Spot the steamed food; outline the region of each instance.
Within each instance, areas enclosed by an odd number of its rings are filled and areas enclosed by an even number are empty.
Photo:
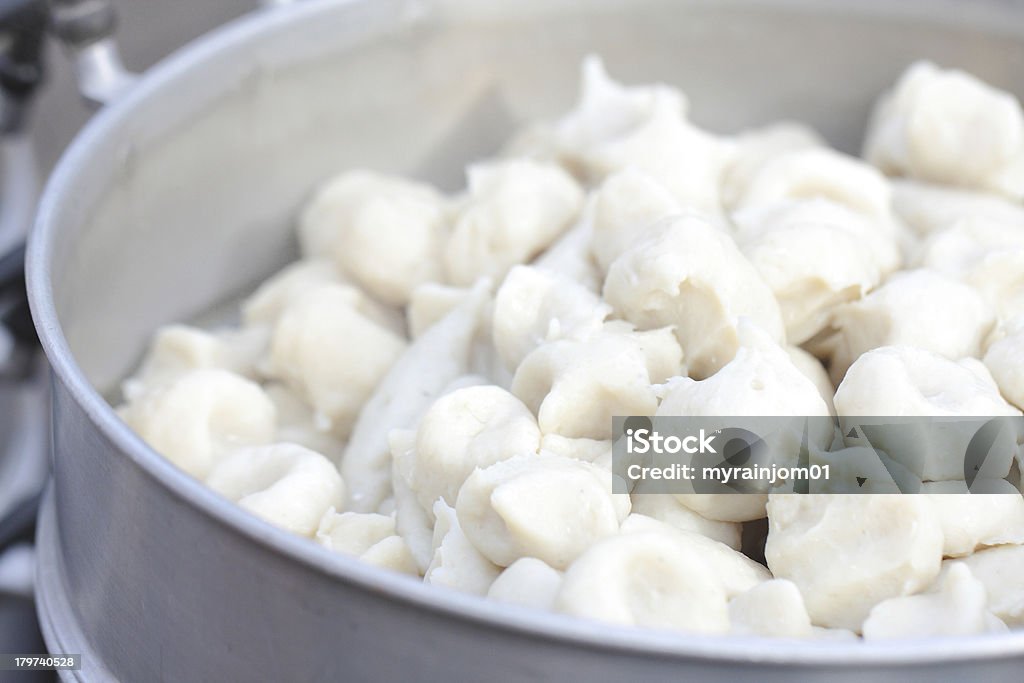
[[[840,425],[857,416],[1020,416],[1024,400],[1024,121],[1018,100],[965,73],[923,62],[911,66],[876,106],[861,159],[828,148],[814,130],[784,121],[729,136],[703,130],[687,118],[687,96],[669,85],[620,85],[593,56],[584,62],[580,100],[562,119],[527,126],[498,156],[469,165],[465,190],[450,196],[425,183],[369,170],[349,170],[319,186],[297,220],[302,259],[274,275],[243,302],[237,328],[209,331],[176,324],[159,330],[137,374],[124,383],[121,416],[150,445],[188,473],[270,523],[378,567],[507,604],[642,628],[780,638],[880,639],[996,632],[1024,624],[1024,501],[1012,481],[1019,481],[1019,444],[985,462],[986,473],[1005,478],[1010,494],[968,494],[960,443],[924,429],[915,442],[921,468],[872,476],[868,495],[715,494],[654,492],[642,481],[628,493],[612,493],[612,416],[838,416]],[[863,445],[843,432],[808,434],[810,458],[861,474]],[[921,489],[918,495],[880,495],[895,489],[894,477]]]

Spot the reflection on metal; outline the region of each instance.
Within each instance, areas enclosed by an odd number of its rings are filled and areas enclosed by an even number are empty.
[[[116,45],[111,37],[91,44],[76,53],[76,70],[79,90],[85,100],[92,105],[100,106],[110,103],[124,94],[137,80],[137,75],[126,70],[123,64]]]
[[[112,36],[116,25],[116,16],[109,0],[58,0],[52,7],[52,20],[54,31],[63,44],[74,56],[79,91],[88,103],[99,106],[106,104],[121,96],[138,78],[126,70]]]

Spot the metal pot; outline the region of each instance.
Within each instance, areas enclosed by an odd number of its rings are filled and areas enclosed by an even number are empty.
[[[913,59],[923,57],[962,67],[1020,95],[1019,66],[1024,60],[1024,7],[998,2],[681,2],[638,0],[495,2],[314,1],[245,18],[198,41],[152,70],[127,96],[98,115],[69,149],[47,185],[27,259],[30,296],[39,335],[54,369],[54,482],[39,529],[39,610],[50,650],[83,653],[83,669],[64,674],[74,680],[174,681],[341,680],[721,681],[1018,679],[1024,660],[1024,632],[964,639],[879,643],[801,643],[643,632],[496,605],[362,565],[265,524],[203,487],[151,450],[119,420],[103,397],[134,364],[156,325],[192,317],[236,295],[295,256],[290,219],[314,183],[343,168],[365,166],[422,176],[449,188],[458,185],[465,161],[490,152],[523,119],[552,116],[572,103],[579,60],[589,50],[603,54],[613,74],[625,80],[676,82],[691,96],[695,120],[722,132],[787,116],[809,121],[843,149],[855,150],[872,99]]]

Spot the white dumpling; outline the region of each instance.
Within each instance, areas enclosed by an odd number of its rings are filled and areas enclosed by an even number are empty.
[[[433,534],[434,553],[424,576],[425,583],[444,586],[461,591],[479,595],[485,595],[501,570],[476,549],[462,530],[456,511],[442,500],[438,500],[434,506],[432,513],[436,521]]]
[[[610,465],[612,450],[612,443],[611,439],[572,438],[552,433],[543,435],[541,442],[541,451],[554,455],[593,463],[603,467],[606,464]]]
[[[714,575],[725,590],[727,597],[731,598],[771,578],[770,574],[764,566],[725,544],[694,531],[680,529],[662,521],[637,513],[631,513],[622,523],[620,531],[622,535],[654,531],[665,534],[711,568]]]
[[[319,424],[315,412],[292,390],[283,384],[274,382],[263,386],[265,393],[275,406],[277,417],[277,429],[273,441],[295,443],[324,455],[334,462],[338,463],[344,448],[344,442],[338,439],[320,420]]]
[[[339,512],[331,507],[323,516],[317,530],[316,539],[323,546],[341,553],[358,556],[377,543],[395,533],[395,523],[392,516],[374,513]]]
[[[352,491],[351,506],[358,511],[375,511],[388,495],[392,477],[388,434],[395,429],[413,428],[420,417],[440,395],[469,374],[473,344],[481,322],[481,312],[490,299],[487,282],[480,282],[458,306],[414,341],[388,370],[364,405],[352,431],[341,465],[342,472]]]
[[[593,195],[589,195],[574,226],[567,231],[545,251],[533,261],[533,265],[543,270],[554,273],[560,277],[565,278],[594,293],[600,293],[602,274],[592,254],[591,245],[593,238]]]
[[[360,309],[361,295],[353,288],[342,285],[328,285],[319,288],[288,306],[274,327],[270,353],[270,367],[273,375],[285,381],[317,411],[318,416],[343,438],[348,434],[363,405],[381,379],[406,347],[405,339],[378,324]]]
[[[607,272],[612,262],[639,240],[647,228],[655,222],[683,211],[683,207],[663,185],[642,171],[630,166],[609,176],[596,191],[594,198],[591,250],[602,272]]]
[[[612,263],[604,285],[604,296],[618,315],[644,329],[673,325],[692,375],[697,378],[708,377],[731,360],[739,345],[736,327],[739,317],[747,316],[757,323],[776,341],[784,340],[784,327],[778,305],[770,289],[753,266],[742,254],[730,236],[699,216],[686,214],[660,221],[649,228],[641,239]]]
[[[465,286],[473,284],[479,277],[489,277],[499,281],[512,266],[529,261],[543,251],[568,229],[581,210],[584,194],[573,178],[558,166],[520,159],[494,162],[472,166],[468,169],[469,195],[459,209],[444,252],[445,269],[449,283]]]
[[[599,56],[588,55],[583,61],[581,72],[581,89],[576,106],[557,123],[552,133],[560,155],[569,164],[582,172],[586,170],[586,159],[596,148],[634,132],[650,119],[656,106],[665,106],[682,116],[686,114],[687,104],[685,96],[677,89],[661,84],[634,86],[625,86],[610,78]]]
[[[851,366],[836,393],[834,402],[848,446],[864,445],[860,431],[850,434],[855,425],[887,423],[885,417],[896,416],[902,420],[898,428],[873,430],[870,445],[882,450],[926,481],[964,480],[964,456],[973,433],[955,426],[943,427],[940,418],[1018,416],[1020,412],[1007,403],[1000,395],[994,381],[983,364],[973,358],[953,361],[928,351],[911,347],[898,346],[875,349],[860,356]],[[985,463],[984,476],[999,479],[1009,472],[1014,450],[1014,435],[1003,429],[1001,447],[995,442]]]
[[[405,541],[420,573],[425,572],[432,561],[434,552],[433,532],[435,524],[431,510],[424,509],[411,487],[411,474],[414,466],[416,429],[403,429],[391,429],[388,434],[390,487],[391,491],[390,498],[395,516],[396,533]],[[378,509],[385,507],[388,498],[378,503]]]
[[[267,446],[239,449],[216,464],[206,478],[207,485],[245,509],[275,525],[303,536],[313,537],[319,527],[320,521],[330,508],[340,508],[345,499],[345,485],[335,466],[322,455],[296,444],[274,444]]]
[[[657,412],[658,416],[694,416],[723,417],[732,415],[745,416],[830,416],[829,409],[813,383],[793,365],[787,352],[773,341],[770,336],[749,321],[741,320],[738,326],[739,347],[733,359],[716,373],[701,381],[681,377],[669,381],[662,390],[662,400]],[[675,494],[683,504],[705,517],[719,521],[738,522],[764,518],[767,494],[705,494],[680,492]],[[832,437],[825,421],[819,421],[815,426],[814,441],[822,446]],[[798,435],[793,435],[791,447],[797,449],[800,443]]]
[[[514,371],[528,354],[542,343],[559,339],[585,338],[599,331],[611,310],[599,297],[584,287],[556,273],[529,266],[515,266],[509,272],[496,294],[492,319],[492,337],[497,353],[510,371]]]
[[[685,505],[674,496],[659,492],[647,493],[651,487],[647,479],[637,483],[630,495],[632,512],[658,520],[678,529],[697,533],[724,544],[735,550],[740,550],[742,526],[738,523],[719,521],[705,518]]]
[[[735,137],[736,153],[723,175],[721,192],[723,204],[729,209],[733,209],[762,168],[777,157],[793,151],[826,146],[824,142],[815,131],[802,124],[787,121],[741,132]]]
[[[719,189],[724,170],[734,154],[734,147],[729,140],[716,137],[698,128],[686,120],[671,98],[656,97],[649,117],[642,123],[618,136],[592,148],[585,156],[584,163],[590,178],[599,179],[632,166],[657,181],[679,204],[715,217],[722,211]]]
[[[531,557],[525,557],[517,560],[506,568],[502,572],[494,581],[488,590],[487,597],[498,602],[545,610],[553,609],[556,597],[561,585],[563,573],[551,567],[542,561]]]
[[[395,521],[392,516],[373,513],[337,512],[332,508],[327,511],[319,523],[315,537],[318,543],[336,552],[354,556],[372,565],[418,576],[416,564],[404,539],[396,535]]]
[[[824,365],[814,356],[800,347],[789,345],[784,347],[790,360],[797,369],[815,385],[831,414],[835,415],[835,409],[833,403],[835,388]]]
[[[1024,230],[1024,206],[995,195],[906,179],[894,179],[891,184],[893,192],[893,210],[903,223],[918,236],[923,238],[940,232],[964,220],[1019,226]]]
[[[919,61],[909,67],[891,91],[879,99],[867,135],[863,155],[886,173],[939,183],[998,192],[1019,199],[1022,191],[1020,167],[1024,143],[1024,119],[1019,102],[1009,93],[995,89],[963,71],[941,69],[928,61]]]
[[[775,577],[792,581],[800,590],[814,624],[858,631],[873,606],[886,599],[911,594],[929,585],[940,570],[944,535],[929,503],[922,497],[910,495],[813,495],[773,494],[768,503],[769,532],[765,549],[767,564]]]
[[[137,398],[122,411],[123,418],[150,446],[186,472],[197,478],[204,478],[215,464],[234,449],[267,444],[274,438],[276,426],[276,409],[271,401],[257,384],[224,370],[216,369],[200,369],[187,372],[171,382]]]
[[[1024,313],[1003,324],[994,335],[985,353],[983,361],[995,380],[1002,394],[1007,400],[1018,408],[1024,408]]]
[[[811,199],[742,211],[733,216],[740,248],[771,289],[778,302],[786,329],[786,339],[793,344],[800,344],[812,338],[828,326],[833,312],[841,304],[858,300],[880,283],[884,275],[896,268],[900,260],[898,247],[890,232],[873,221],[841,205],[822,199]]]
[[[919,262],[922,266],[941,271],[955,277],[970,279],[987,254],[1004,250],[1016,251],[1024,249],[1024,223],[990,218],[982,215],[964,217],[933,233],[922,245]]]
[[[934,591],[917,595],[891,598],[875,606],[862,626],[865,640],[875,640],[945,636],[962,636],[1005,631],[1007,626],[986,609],[986,594],[984,585],[972,576],[970,569],[964,564],[958,562],[952,564]]]
[[[917,260],[922,266],[940,271],[977,289],[1004,320],[1024,313],[1024,224],[999,222],[982,218],[962,220],[928,238],[921,247]]]
[[[614,623],[651,628],[666,628],[702,633],[726,633],[729,628],[728,599],[769,578],[766,570],[739,553],[722,544],[695,533],[683,531],[642,515],[632,515],[624,522],[622,533],[600,540],[568,567],[555,603],[555,609],[572,615]]]
[[[687,374],[687,369],[680,345],[670,327],[642,330],[638,330],[631,324],[617,319],[605,323],[602,334],[616,334],[628,337],[637,344],[644,357],[648,374],[652,382],[659,383],[678,376]]]
[[[282,269],[263,282],[241,305],[243,319],[247,325],[273,325],[284,311],[294,302],[303,298],[315,289],[326,285],[345,284],[346,280],[340,273],[333,262],[326,258],[296,261]]]
[[[778,638],[807,638],[813,635],[812,624],[798,587],[790,581],[783,579],[772,579],[758,584],[749,590],[734,597],[729,603],[730,631],[733,635]]]
[[[611,475],[590,463],[548,455],[528,455],[511,458],[472,473],[460,490],[456,504],[459,520],[466,535],[485,556],[499,566],[507,566],[521,557],[535,557],[558,569],[563,569],[598,539],[616,533],[629,511],[629,496],[611,494]]]
[[[1009,482],[1001,482],[1005,490],[1000,493],[979,494],[970,492],[965,481],[924,482],[920,491],[926,495],[941,526],[944,537],[943,553],[945,557],[960,557],[968,555],[982,547],[1006,544],[1024,544],[1024,499]]]
[[[409,474],[411,486],[424,509],[430,510],[439,498],[453,505],[466,478],[477,468],[485,468],[497,462],[519,455],[535,454],[540,448],[541,434],[533,414],[520,400],[500,387],[486,385],[463,388],[442,396],[429,408],[420,420],[416,436],[414,460]]]
[[[884,346],[905,345],[931,351],[953,360],[981,355],[983,341],[995,325],[995,313],[978,292],[969,286],[934,271],[924,269],[896,273],[880,287],[858,301],[841,306],[834,312],[832,323],[839,333],[832,359],[833,378],[841,379],[849,365],[867,351]]]
[[[847,373],[835,396],[836,407],[840,415],[872,415],[991,416],[1020,414],[1001,398],[990,373],[975,358],[952,361],[933,352],[906,346],[890,346],[874,349],[860,356]],[[885,391],[877,391],[878,387],[885,387]]]
[[[577,438],[607,439],[611,437],[611,417],[618,415],[653,415],[658,403],[653,385],[682,372],[682,355],[670,331],[662,330],[652,333],[603,331],[584,340],[559,340],[543,344],[528,354],[516,371],[511,390],[536,414],[542,432]]]
[[[122,392],[126,400],[130,401],[159,386],[171,382],[189,371],[199,369],[223,369],[250,379],[256,379],[259,360],[265,352],[269,339],[269,331],[263,327],[252,327],[235,330],[229,329],[211,332],[185,325],[176,324],[162,327],[156,332],[145,357],[135,375],[123,383]]]
[[[877,106],[862,161],[829,149],[812,129],[788,122],[722,137],[689,122],[685,95],[667,84],[627,87],[612,80],[597,57],[587,57],[577,107],[556,122],[530,126],[498,156],[467,168],[467,190],[452,199],[423,183],[371,171],[346,171],[320,186],[297,220],[301,260],[274,274],[241,304],[241,327],[210,332],[179,324],[160,329],[136,375],[124,383],[121,416],[154,449],[246,510],[336,552],[437,585],[510,604],[624,625],[734,636],[846,640],[989,633],[1024,621],[1024,508],[1019,471],[1024,366],[1024,114],[1015,98],[962,73],[917,63]],[[612,417],[632,415],[723,420],[792,417],[795,427],[764,435],[780,465],[829,465],[832,476],[805,495],[786,494],[787,480],[744,494],[705,493],[724,490],[642,480],[628,490],[613,464]],[[985,460],[971,471],[963,418],[1005,418]],[[771,571],[743,554],[761,543]],[[898,416],[904,429],[881,429]]]
[[[769,206],[780,202],[820,198],[845,206],[874,220],[886,221],[891,218],[891,190],[885,177],[874,168],[860,160],[823,147],[809,147],[780,154],[762,165],[750,180],[737,203],[739,209]]]
[[[430,186],[401,178],[367,171],[358,170],[344,173],[326,183],[313,198],[300,217],[299,236],[303,254],[308,258],[332,258],[342,270],[378,299],[393,305],[404,305],[413,289],[420,283],[442,280],[441,254],[448,229],[448,208],[445,199]]]
[[[719,213],[719,184],[723,169],[733,156],[733,146],[729,140],[717,138],[695,127],[686,120],[686,99],[677,89],[663,85],[624,87],[608,78],[599,59],[590,56],[584,61],[582,91],[576,108],[562,119],[551,132],[561,159],[581,176],[595,182],[619,170],[634,167],[656,179],[678,202],[712,213]]]
[[[658,530],[613,536],[593,544],[567,571],[555,601],[556,610],[575,616],[623,625],[680,630],[698,633],[727,633],[729,626],[727,594],[710,566],[669,535]]]
[[[399,306],[406,304],[412,292],[419,284],[443,280],[442,254],[449,230],[450,211],[444,199],[428,187],[404,181],[385,194],[369,197],[353,208],[350,224],[335,238],[332,255],[343,271],[377,299],[390,305]]]
[[[1014,627],[1024,626],[1024,545],[1004,545],[981,550],[958,560],[949,560],[944,562],[943,573],[947,572],[954,565],[962,564],[968,567],[974,577],[983,584],[986,592],[988,609],[1007,624]]]

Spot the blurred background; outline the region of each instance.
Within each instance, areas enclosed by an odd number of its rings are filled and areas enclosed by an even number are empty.
[[[46,393],[48,381],[43,359],[17,352],[0,334],[0,653],[45,653],[36,618],[32,586],[34,555],[32,545],[35,502],[46,478],[49,431]],[[225,22],[260,7],[257,0],[113,0],[118,14],[117,40],[126,66],[132,71],[141,72],[186,43]],[[70,141],[94,111],[82,101],[75,86],[72,64],[60,45],[50,36],[45,49],[46,78],[31,107],[28,133],[38,166],[38,183],[40,187]],[[0,682],[24,683],[57,680],[51,672],[0,672]],[[0,235],[0,262],[10,243],[18,242],[18,236]],[[31,197],[0,196],[0,205],[15,201],[34,201]]]

